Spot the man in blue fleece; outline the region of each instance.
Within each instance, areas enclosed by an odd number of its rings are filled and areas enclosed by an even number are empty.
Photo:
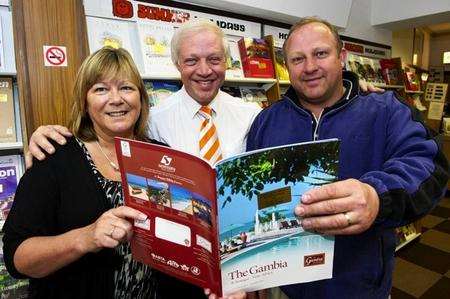
[[[352,73],[342,72],[345,55],[340,38],[333,26],[319,18],[305,18],[292,27],[283,48],[291,82],[291,86],[281,100],[259,114],[251,127],[247,142],[247,150],[251,150],[286,144],[331,138],[339,138],[341,142],[339,181],[305,192],[295,210],[296,215],[303,218],[302,224],[305,229],[336,236],[333,275],[332,279],[283,287],[283,291],[291,298],[387,298],[390,292],[394,260],[395,241],[394,228],[415,221],[431,210],[443,195],[448,177],[448,164],[433,136],[417,118],[413,111],[392,92],[377,94],[359,94],[358,80]]]

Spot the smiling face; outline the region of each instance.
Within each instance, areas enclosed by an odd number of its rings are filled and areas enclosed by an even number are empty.
[[[128,80],[114,78],[109,79],[103,79],[96,83],[88,90],[86,99],[87,105],[87,111],[92,122],[94,130],[98,136],[104,136],[113,137],[117,136],[129,138],[133,137],[133,133],[134,127],[139,117],[141,109],[141,102],[139,88]]]
[[[225,78],[226,65],[225,54],[221,38],[212,32],[208,31],[201,31],[185,37],[180,41],[178,65],[177,67],[181,75],[181,80],[188,94],[201,105],[207,105],[214,99],[223,83]]]
[[[336,40],[330,30],[325,25],[315,22],[304,25],[292,33],[288,40],[285,48],[287,61],[286,62],[288,68],[291,84],[295,90],[300,100],[307,108],[314,107],[324,108],[332,105],[340,99],[343,95],[342,74],[342,65],[346,53],[342,50],[338,53]]]

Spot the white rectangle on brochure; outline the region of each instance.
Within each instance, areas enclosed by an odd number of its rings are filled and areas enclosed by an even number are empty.
[[[155,236],[158,238],[178,244],[183,246],[190,247],[191,245],[191,231],[189,227],[169,220],[157,217],[155,219]]]

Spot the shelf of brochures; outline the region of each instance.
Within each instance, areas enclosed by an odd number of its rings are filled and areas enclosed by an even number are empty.
[[[416,233],[406,236],[406,240],[400,244],[396,247],[395,251],[397,251],[411,242],[417,238],[421,236],[421,233],[417,233],[416,231]]]
[[[23,149],[23,143],[21,142],[9,142],[5,143],[0,143],[0,151],[3,150],[19,150]]]
[[[405,93],[414,94],[422,94],[425,92],[421,91],[407,90],[405,90]]]

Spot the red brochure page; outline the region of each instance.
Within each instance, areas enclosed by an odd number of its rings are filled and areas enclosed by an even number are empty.
[[[133,258],[167,274],[204,288],[210,288],[215,294],[222,294],[220,273],[217,225],[217,212],[215,171],[203,160],[194,156],[162,146],[132,140],[116,138],[116,151],[120,166],[125,204],[142,212],[148,216],[147,220],[134,222],[134,235],[131,241]]]

